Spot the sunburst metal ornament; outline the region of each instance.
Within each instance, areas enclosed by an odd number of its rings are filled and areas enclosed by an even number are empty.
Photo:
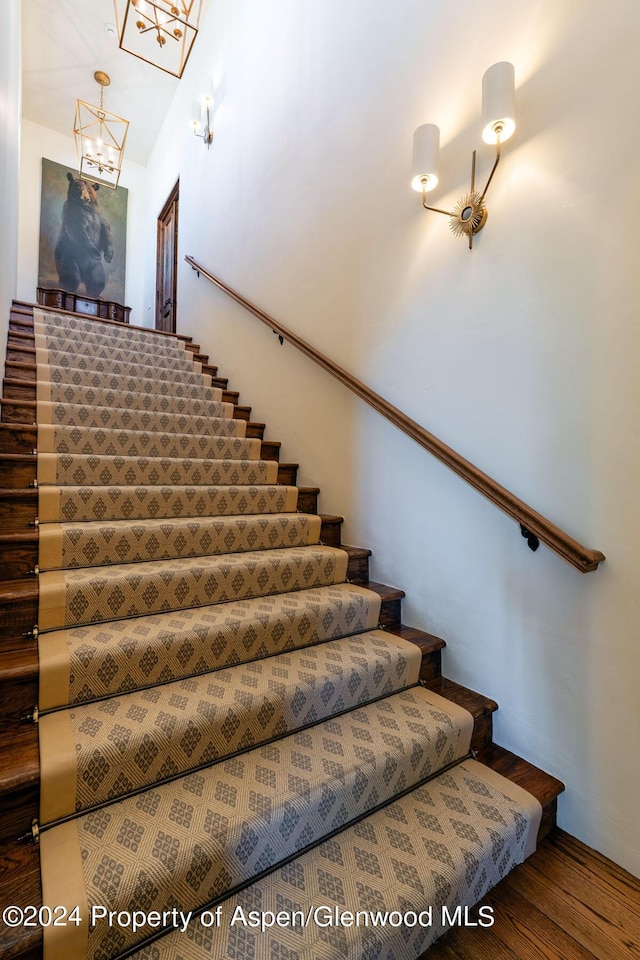
[[[481,230],[485,224],[488,213],[482,196],[474,191],[461,198],[455,206],[450,217],[449,227],[455,236],[471,236]]]
[[[174,76],[181,78],[197,34],[202,0],[114,0],[120,48]]]
[[[470,191],[459,200],[452,211],[446,211],[427,205],[426,198],[428,183],[428,177],[422,177],[423,205],[426,209],[443,214],[449,217],[449,225],[452,232],[455,236],[468,236],[470,250],[473,246],[473,238],[485,225],[488,215],[484,199],[500,159],[500,142],[498,137],[496,158],[484,190],[480,193],[475,190],[476,150],[472,154],[472,163]]]

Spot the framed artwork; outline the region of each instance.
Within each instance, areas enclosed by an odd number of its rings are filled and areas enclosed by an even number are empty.
[[[125,304],[126,235],[128,190],[122,187],[107,189],[89,180],[79,179],[77,170],[43,158],[42,163],[41,210],[40,223],[38,287],[63,290],[93,298]]]

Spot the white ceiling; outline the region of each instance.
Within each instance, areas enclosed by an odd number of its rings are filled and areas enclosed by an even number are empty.
[[[100,89],[93,77],[95,70],[104,70],[111,78],[111,85],[105,89],[104,108],[130,121],[125,157],[145,165],[177,85],[177,79],[119,49],[117,36],[109,36],[105,31],[105,24],[115,24],[114,0],[23,0],[23,117],[67,135],[72,135],[76,98],[98,104]]]

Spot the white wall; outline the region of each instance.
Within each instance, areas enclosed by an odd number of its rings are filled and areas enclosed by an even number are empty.
[[[21,79],[20,72],[21,24],[21,0],[5,0],[3,7],[3,25],[0,34],[0,210],[2,214],[0,230],[0,369],[4,370],[5,356],[10,304],[16,293],[18,210],[18,194],[20,146]]]
[[[640,622],[639,557],[640,419],[637,235],[639,131],[634,98],[640,83],[640,12],[636,0],[578,0],[487,0],[483,3],[410,0],[281,0],[267,5],[258,0],[219,0],[211,9],[148,166],[150,188],[147,236],[178,174],[181,182],[180,247],[343,365],[588,546],[602,549],[609,559],[598,572],[583,576],[544,548],[531,554],[514,524],[397,431],[182,265],[179,277],[179,326],[196,337],[283,446],[282,458],[301,461],[300,482],[322,486],[321,510],[346,514],[344,541],[373,547],[373,577],[406,589],[405,620],[447,639],[446,674],[499,700],[496,740],[565,780],[568,789],[559,806],[561,826],[640,875],[640,771],[632,748],[640,739]],[[432,201],[447,209],[468,189],[471,149],[479,147],[479,178],[487,175],[493,157],[480,140],[480,93],[483,70],[502,58],[515,63],[520,123],[488,194],[489,220],[470,254],[465,242],[451,237],[445,218],[424,212],[408,185],[413,128],[435,121],[442,129],[441,187]],[[209,151],[188,132],[190,105],[208,80],[215,86],[215,142]],[[148,248],[144,309],[152,312],[155,252]]]
[[[18,259],[18,299],[35,302],[38,277],[42,157],[73,168],[78,166],[74,139],[23,118],[22,125],[22,147],[20,165],[20,213]],[[146,172],[144,167],[125,159],[119,184],[128,189],[126,274],[125,279],[125,303],[132,308],[131,323],[138,324],[143,323],[144,247],[143,235],[146,194]]]

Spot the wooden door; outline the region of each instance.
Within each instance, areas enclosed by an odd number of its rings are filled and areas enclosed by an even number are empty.
[[[178,216],[179,180],[172,191],[158,219],[157,232],[156,310],[156,329],[172,333],[176,333],[177,285]]]

